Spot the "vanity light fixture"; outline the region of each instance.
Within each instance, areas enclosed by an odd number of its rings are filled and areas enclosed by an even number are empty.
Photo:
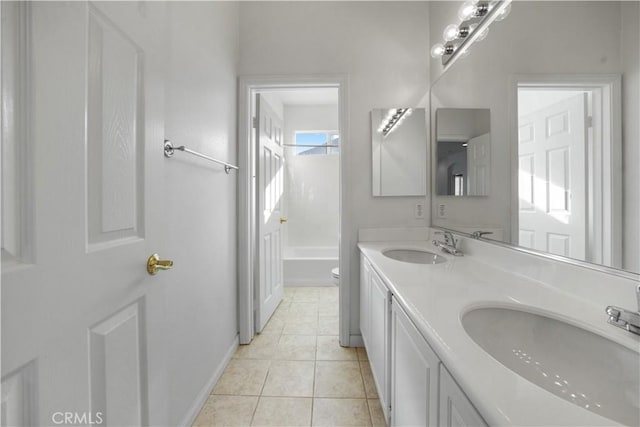
[[[482,41],[487,35],[489,26],[494,20],[498,21],[504,19],[509,14],[512,0],[496,0],[486,1],[472,0],[464,3],[460,8],[458,12],[458,16],[460,20],[460,24],[450,24],[444,30],[443,35],[444,43],[436,43],[431,49],[430,53],[433,58],[442,58],[442,64],[446,65],[455,57],[464,56],[468,51],[469,46],[475,41]]]
[[[391,109],[383,121],[378,129],[378,132],[383,134],[385,137],[400,125],[403,120],[407,117],[411,115],[413,109],[409,108],[399,108],[397,109]]]
[[[465,21],[471,18],[477,17],[481,17],[486,16],[490,9],[489,3],[485,2],[480,2],[476,1],[469,1],[464,3],[460,8],[458,12],[458,16],[461,21]]]

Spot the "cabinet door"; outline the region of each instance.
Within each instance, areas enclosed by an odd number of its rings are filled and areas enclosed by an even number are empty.
[[[361,253],[360,260],[360,326],[361,334],[366,348],[368,344],[369,338],[370,312],[370,302],[371,272],[371,266],[368,260]]]
[[[373,269],[371,275],[370,304],[370,338],[367,349],[373,375],[382,407],[388,420],[388,366],[389,342],[388,338],[389,334],[389,308],[390,294],[383,282]]]
[[[402,309],[394,299],[392,303],[391,320],[391,398],[391,426],[437,426],[438,394],[438,370],[439,360],[436,355]]]
[[[488,426],[487,425],[449,373],[441,363],[440,368],[440,403],[439,426],[444,427]]]

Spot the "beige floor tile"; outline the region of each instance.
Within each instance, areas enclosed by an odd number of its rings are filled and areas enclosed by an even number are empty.
[[[275,335],[281,334],[283,329],[285,325],[285,321],[280,317],[275,317],[277,318],[272,317],[265,326],[261,332],[261,334],[277,334]]]
[[[315,360],[316,344],[316,336],[310,335],[281,335],[274,358],[278,360]]]
[[[318,322],[318,316],[317,312],[309,312],[307,313],[302,312],[298,313],[288,313],[280,318],[286,323],[307,322]]]
[[[364,398],[365,394],[362,378],[358,361],[317,361],[316,366],[314,393],[314,397],[327,397]]]
[[[308,302],[317,303],[319,298],[319,294],[318,290],[314,287],[308,288],[299,288],[294,295],[292,300],[295,302]]]
[[[371,398],[373,399],[378,398],[377,390],[369,362],[370,361],[364,360],[359,362],[360,366],[366,394],[367,398]]]
[[[319,302],[338,302],[339,298],[339,290],[337,286],[332,286],[330,287],[326,287],[320,288],[318,299]]]
[[[272,359],[276,353],[280,335],[275,334],[264,333],[255,336],[251,344],[245,345],[240,345],[233,356],[236,359],[260,359],[265,360]]]
[[[313,397],[313,388],[315,365],[314,361],[272,361],[262,393],[262,396],[301,397]]]
[[[288,312],[291,316],[292,315],[300,314],[308,316],[315,315],[317,316],[318,312],[318,304],[314,302],[292,302]]]
[[[379,400],[377,399],[368,399],[368,404],[370,412],[371,419],[373,427],[387,427],[387,423]]]
[[[363,347],[357,347],[357,352],[359,361],[360,360],[368,360],[368,356],[365,348]]]
[[[317,336],[317,345],[316,360],[357,360],[357,353],[355,349],[356,348],[340,347],[338,336]]]
[[[232,426],[246,426],[250,424],[252,418],[258,401],[258,397],[248,396],[219,396],[210,396],[204,405],[192,427]]]
[[[271,362],[268,360],[254,360],[232,359],[229,363],[213,390],[213,394],[228,395],[259,395],[261,391]]]
[[[371,426],[371,420],[366,399],[321,399],[314,399],[312,426]]]
[[[260,397],[251,426],[310,426],[312,407],[312,398],[293,398],[271,397]]]
[[[311,318],[303,318],[300,320],[287,321],[284,325],[282,332],[282,334],[291,335],[317,335],[318,331],[318,321],[316,317]]]
[[[319,316],[318,321],[318,335],[339,335],[339,316]]]
[[[318,314],[321,316],[338,316],[339,314],[338,309],[339,311],[339,306],[338,302],[323,302],[318,304]]]

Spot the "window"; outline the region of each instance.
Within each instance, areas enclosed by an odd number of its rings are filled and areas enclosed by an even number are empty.
[[[335,154],[339,153],[339,147],[340,139],[337,131],[305,132],[295,132],[295,155],[322,155]]]

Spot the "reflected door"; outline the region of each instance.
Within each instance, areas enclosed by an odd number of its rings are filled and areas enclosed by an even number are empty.
[[[282,121],[264,98],[256,94],[256,108],[257,126],[256,133],[258,160],[256,175],[257,177],[258,241],[259,252],[258,259],[257,299],[255,326],[256,332],[261,332],[282,299],[283,295],[283,269],[281,244],[282,240],[281,225],[283,185],[283,128]]]
[[[583,93],[554,104],[528,115],[519,117],[519,171],[518,180],[519,202],[519,245],[572,258],[585,259],[586,249],[586,198],[587,95]]]
[[[9,135],[21,152],[17,159],[22,167],[14,172],[13,181],[21,191],[3,194],[3,201],[22,207],[21,244],[12,246],[11,266],[3,249],[2,282],[2,425],[58,425],[62,424],[114,426],[164,425],[168,424],[166,315],[165,296],[172,272],[151,276],[146,271],[147,258],[155,252],[168,256],[172,254],[164,245],[161,214],[163,195],[159,183],[163,182],[164,83],[163,60],[167,11],[164,3],[2,2],[2,67],[12,68],[13,83],[3,79],[3,105],[17,105],[30,114],[20,117],[3,117],[3,137]],[[16,91],[4,92],[6,82]],[[32,88],[28,97],[20,87]],[[12,58],[4,57],[5,52],[13,52]]]
[[[467,171],[468,181],[467,195],[485,195],[489,194],[489,185],[490,179],[489,175],[490,149],[490,134],[487,133],[482,135],[469,139],[467,143]]]

